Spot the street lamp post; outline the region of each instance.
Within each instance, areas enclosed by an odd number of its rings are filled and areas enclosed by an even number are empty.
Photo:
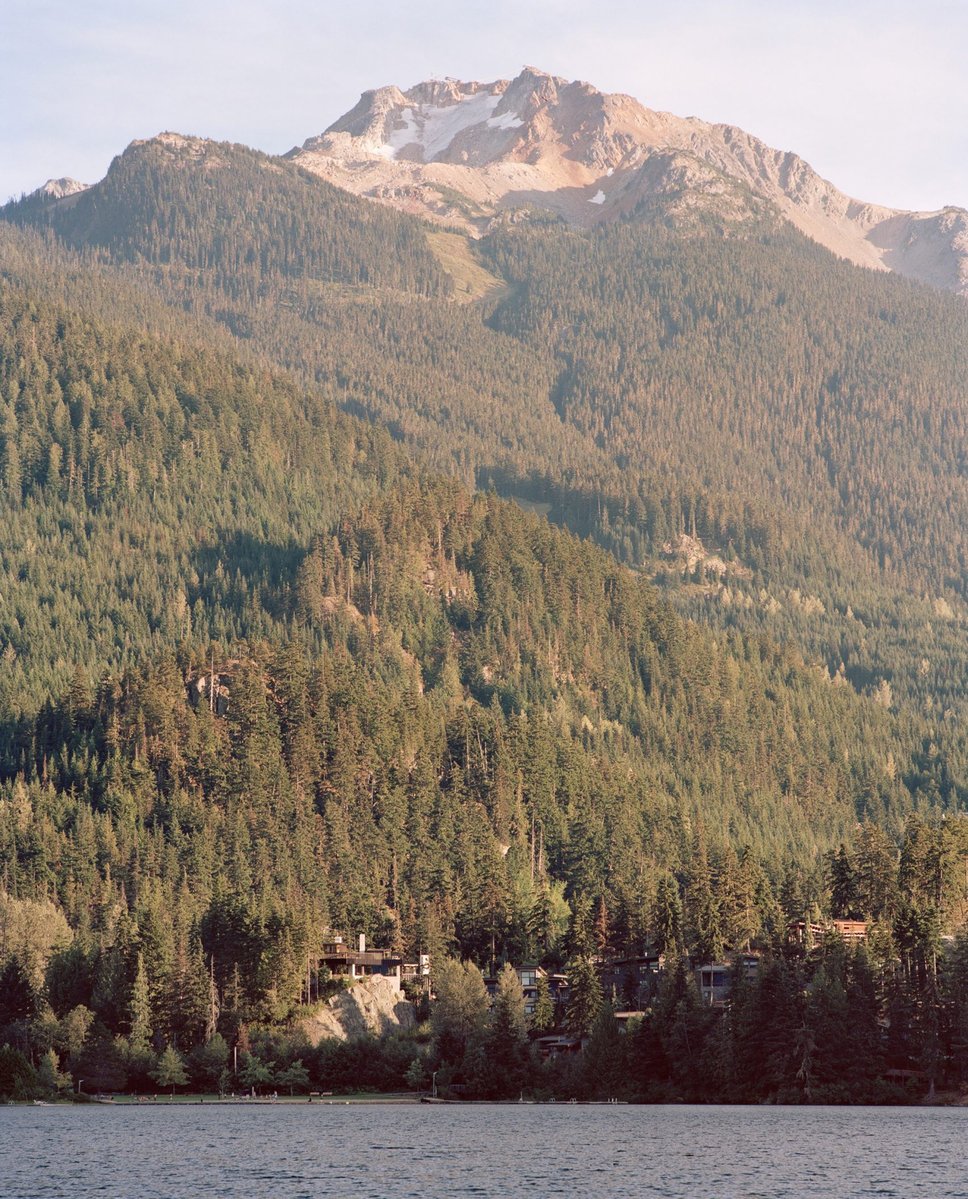
[[[438,1071],[434,1071],[432,1074],[432,1098],[436,1099],[437,1095],[436,1076]]]

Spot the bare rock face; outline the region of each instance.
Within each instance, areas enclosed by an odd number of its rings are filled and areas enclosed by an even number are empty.
[[[406,100],[397,87],[389,86],[364,92],[356,106],[337,121],[330,126],[326,133],[346,133],[353,137],[370,140],[377,144],[385,141],[388,133],[387,120]]]
[[[79,195],[89,189],[91,185],[83,183],[69,177],[64,177],[56,179],[48,179],[44,184],[29,195],[28,200],[40,200],[46,204],[67,207],[71,206]]]
[[[56,200],[62,199],[79,193],[88,189],[89,185],[68,177],[57,179],[49,179],[38,190],[38,194]]]
[[[630,96],[604,94],[586,82],[570,82],[528,66],[514,79],[486,83],[438,80],[421,83],[405,92],[390,86],[367,92],[348,114],[289,154],[303,167],[352,192],[481,235],[497,220],[527,209],[549,210],[573,225],[586,228],[655,205],[674,213],[701,209],[731,222],[770,211],[843,258],[871,269],[890,270],[968,296],[968,213],[954,207],[931,213],[911,213],[857,201],[840,192],[794,153],[776,150],[739,128],[649,110]]]
[[[314,1046],[327,1039],[346,1041],[368,1035],[380,1036],[393,1031],[412,1028],[416,1021],[414,1006],[403,998],[393,979],[378,974],[358,982],[348,989],[336,995],[312,1014],[299,1020],[297,1027]]]

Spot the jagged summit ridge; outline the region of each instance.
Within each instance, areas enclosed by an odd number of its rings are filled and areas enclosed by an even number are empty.
[[[527,208],[549,209],[574,225],[587,226],[624,216],[646,204],[662,203],[667,210],[710,209],[727,219],[742,219],[768,206],[803,232],[849,261],[875,269],[890,270],[968,295],[968,213],[955,207],[929,213],[906,212],[850,198],[824,179],[794,152],[776,150],[740,128],[650,110],[631,96],[604,93],[584,81],[570,81],[527,66],[515,79],[483,83],[451,79],[426,81],[404,91],[392,85],[366,92],[347,114],[289,153],[301,166],[350,191],[449,224],[458,223],[477,236],[486,231],[493,220]]]
[[[363,142],[375,155],[392,160],[398,158],[427,163],[447,151],[464,130],[482,126],[489,128],[502,127],[501,117],[495,115],[507,85],[505,80],[489,85],[465,84],[449,79],[420,84],[405,93],[392,86],[364,93],[360,101],[349,113],[329,127],[322,138],[310,139],[306,148],[323,148],[331,143],[331,135],[346,134]]]
[[[387,161],[488,165],[508,160],[534,161],[553,147],[577,164],[614,170],[637,144],[625,127],[630,109],[634,123],[659,133],[673,117],[651,113],[628,96],[607,96],[585,82],[570,82],[527,66],[516,79],[481,83],[451,79],[425,81],[404,92],[392,85],[364,92],[356,106],[317,137],[312,137],[290,154],[296,158],[314,154],[338,156],[362,150]]]

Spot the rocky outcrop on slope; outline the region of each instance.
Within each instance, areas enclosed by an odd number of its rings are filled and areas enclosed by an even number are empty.
[[[345,1041],[368,1035],[380,1036],[393,1031],[412,1028],[416,1022],[415,1009],[403,996],[392,979],[378,974],[359,981],[297,1021],[296,1027],[314,1046],[329,1038]]]

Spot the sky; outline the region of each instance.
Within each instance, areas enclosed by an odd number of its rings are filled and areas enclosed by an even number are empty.
[[[0,202],[62,175],[94,183],[130,141],[168,130],[226,139],[278,154],[320,132],[355,103],[361,91],[390,82],[405,88],[431,76],[489,80],[516,76],[524,64],[634,96],[649,107],[738,125],[779,149],[796,151],[842,190],[858,198],[901,208],[934,210],[950,203],[968,207],[968,77],[963,64],[968,38],[968,0],[562,0],[228,0],[0,0]]]

